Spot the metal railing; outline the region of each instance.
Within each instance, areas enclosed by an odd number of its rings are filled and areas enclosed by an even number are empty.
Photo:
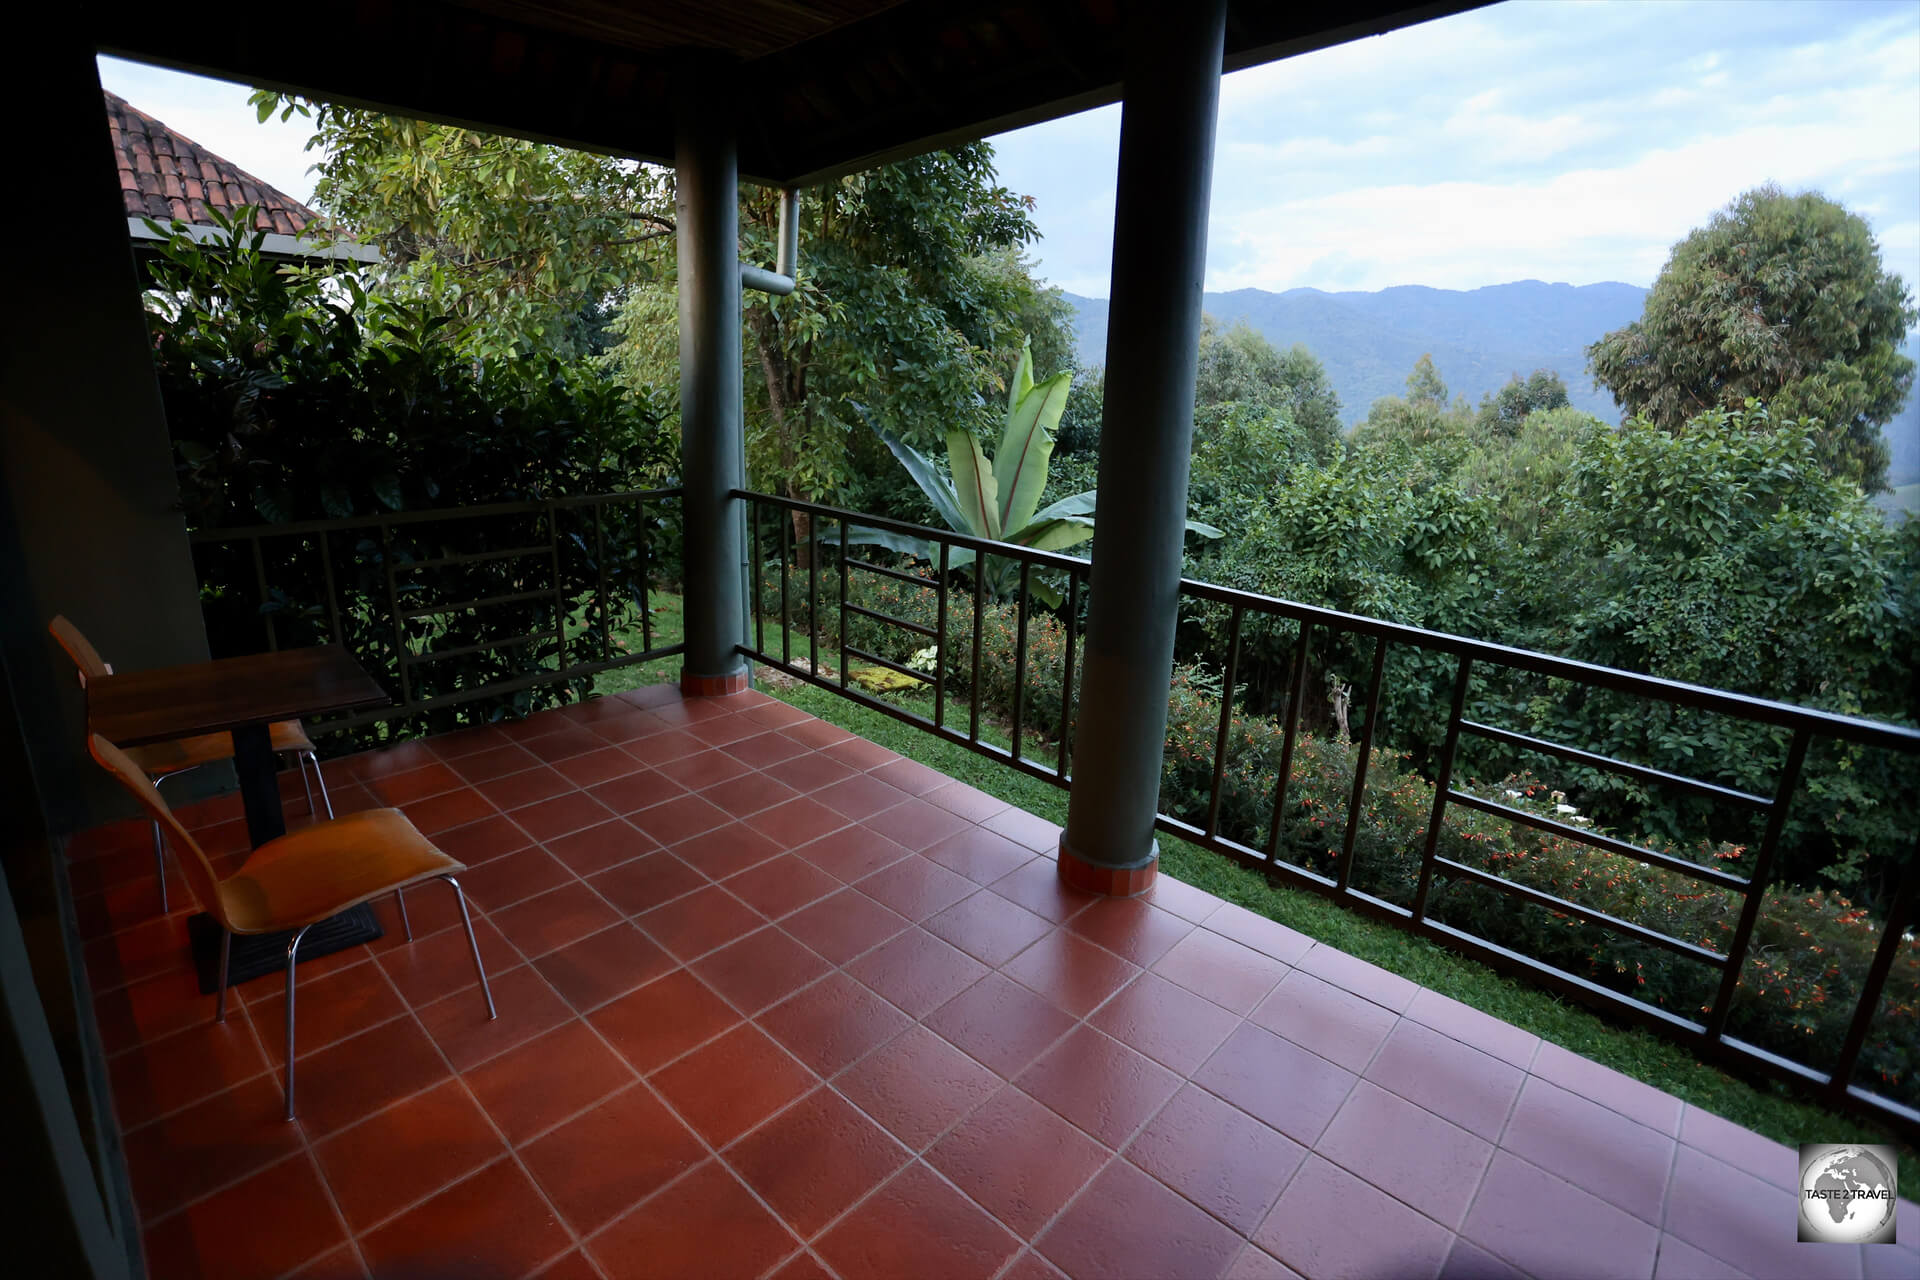
[[[278,650],[284,642],[346,644],[394,696],[391,705],[323,722],[316,731],[335,732],[509,695],[675,654],[682,644],[655,645],[647,591],[657,571],[654,526],[669,507],[677,513],[680,488],[661,488],[197,531],[190,535],[207,609],[226,605],[228,630],[258,622],[258,641],[232,639],[236,651]],[[641,646],[633,651],[617,635],[626,616],[636,620]],[[449,688],[443,663],[477,658],[488,671],[469,663]],[[216,569],[210,561],[224,551],[229,558]]]
[[[1912,1136],[1920,1134],[1920,1111],[1859,1086],[1853,1077],[1905,933],[1913,926],[1917,855],[1909,849],[1840,1047],[1825,1071],[1728,1034],[1728,1021],[1811,743],[1822,738],[1920,758],[1920,731],[1669,680],[1187,580],[1180,589],[1182,600],[1226,610],[1223,680],[1204,821],[1189,822],[1161,813],[1159,829],[1489,963],[1682,1040],[1707,1056],[1810,1086],[1833,1105],[1869,1113]],[[747,505],[754,575],[752,636],[741,651],[760,662],[1062,787],[1071,786],[1077,631],[1090,561],[773,495],[734,491]],[[1525,674],[1774,728],[1788,736],[1784,761],[1767,795],[1729,787],[1520,732],[1468,716],[1468,693],[1477,669]],[[1749,810],[1765,822],[1749,875],[1743,876],[1472,794],[1455,783],[1463,738],[1546,756]],[[1739,915],[1726,950],[1715,950],[1444,856],[1439,852],[1450,809],[1457,807],[1521,825],[1694,880],[1739,897]],[[1412,902],[1404,905],[1354,886],[1351,878],[1389,655],[1401,648],[1452,660],[1444,730],[1433,763],[1433,794]],[[1702,964],[1717,972],[1711,1004],[1700,1022],[1632,998],[1579,975],[1431,916],[1436,878],[1472,884]],[[1336,874],[1324,875],[1278,856],[1315,636],[1368,639],[1365,724],[1357,743]],[[1272,819],[1260,846],[1222,831],[1222,803],[1243,634],[1254,617],[1294,623]],[[1010,747],[983,739],[981,731],[982,623],[988,607],[987,572],[971,571],[972,620],[958,650],[950,633],[948,601],[957,551],[1014,564],[1018,571]],[[1065,578],[1064,600],[1052,613],[1065,633],[1058,738],[1043,760],[1025,748],[1026,635],[1038,607],[1031,589],[1036,572]],[[864,573],[937,593],[933,625],[850,602],[849,585]],[[896,705],[849,682],[850,657],[917,682],[932,692],[931,716]],[[849,617],[932,644],[931,673],[845,641]],[[865,532],[923,542],[929,573],[911,573],[849,551]],[[970,673],[964,730],[951,724],[950,654]],[[795,576],[805,585],[807,663],[795,662]],[[837,676],[821,675],[821,634],[841,639]],[[833,597],[830,616],[821,614],[822,576]],[[779,643],[769,649],[765,628],[778,619]],[[766,586],[762,570],[778,565],[778,587]],[[804,536],[793,531],[796,512],[807,522]]]

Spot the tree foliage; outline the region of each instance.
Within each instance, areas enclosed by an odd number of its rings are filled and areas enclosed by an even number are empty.
[[[1551,369],[1537,369],[1524,381],[1516,372],[1499,391],[1483,396],[1476,423],[1482,432],[1496,432],[1508,437],[1516,435],[1522,423],[1534,412],[1567,408],[1570,402],[1565,382]]]
[[[1284,412],[1310,443],[1316,457],[1325,462],[1338,451],[1340,440],[1340,401],[1321,362],[1303,345],[1296,344],[1284,353],[1243,320],[1224,330],[1213,316],[1204,316],[1198,347],[1195,408],[1235,404]]]
[[[1817,193],[1788,194],[1769,184],[1744,193],[1675,247],[1646,301],[1642,319],[1607,335],[1588,349],[1590,368],[1626,411],[1673,432],[1708,410],[1739,410],[1750,398],[1768,406],[1774,418],[1810,419],[1821,424],[1820,459],[1831,471],[1873,492],[1884,489],[1888,452],[1878,428],[1898,412],[1912,387],[1914,364],[1896,349],[1920,314],[1900,277],[1886,271],[1866,221]]]

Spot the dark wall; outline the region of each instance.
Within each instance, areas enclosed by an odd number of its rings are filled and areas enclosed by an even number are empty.
[[[37,168],[33,183],[15,186],[0,207],[8,252],[0,269],[7,306],[0,310],[0,565],[0,653],[17,694],[24,741],[39,778],[46,817],[55,834],[78,829],[104,813],[122,811],[105,778],[85,757],[81,736],[84,708],[71,669],[44,632],[55,613],[67,614],[118,669],[168,665],[207,657],[192,564],[177,500],[170,445],[149,352],[92,46],[77,27],[77,6],[52,6],[28,49],[32,72],[0,78],[4,118],[30,123]]]

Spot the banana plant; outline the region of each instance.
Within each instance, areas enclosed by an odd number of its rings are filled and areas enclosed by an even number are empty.
[[[1045,484],[1054,445],[1053,434],[1064,412],[1073,375],[1065,370],[1041,382],[1034,381],[1030,343],[1025,345],[1009,389],[1005,425],[991,461],[971,432],[959,427],[949,428],[946,439],[951,471],[943,475],[933,461],[886,430],[861,410],[872,430],[900,462],[951,529],[972,536],[1046,551],[1064,551],[1094,537],[1097,490],[1076,494],[1036,511]],[[929,542],[856,526],[847,535],[848,542],[882,545],[932,561],[938,554]],[[997,557],[988,571],[988,587],[998,599],[1008,598],[1017,591],[1019,563]],[[1030,577],[1029,588],[1036,597],[1057,608],[1061,593],[1050,584]],[[975,561],[974,551],[956,547],[949,556],[949,568],[964,568]],[[1209,538],[1222,536],[1217,528],[1189,520],[1186,529]]]

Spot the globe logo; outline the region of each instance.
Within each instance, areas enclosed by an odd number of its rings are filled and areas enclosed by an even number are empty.
[[[1799,1241],[1853,1244],[1893,1242],[1897,1194],[1896,1159],[1890,1146],[1871,1145],[1805,1144],[1800,1149]]]

